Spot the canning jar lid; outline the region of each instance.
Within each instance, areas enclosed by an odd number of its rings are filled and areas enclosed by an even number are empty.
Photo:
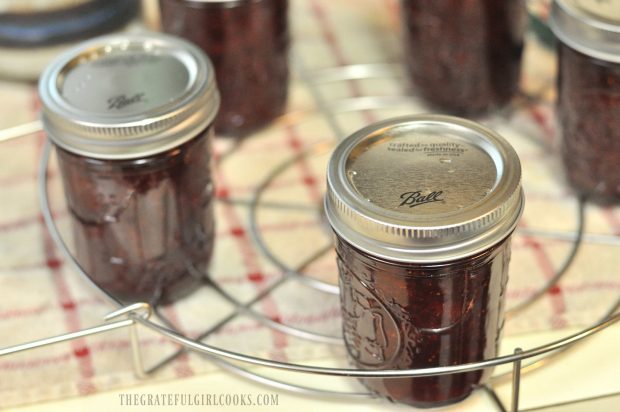
[[[565,44],[578,51],[589,56],[602,60],[620,63],[620,1],[614,0],[554,0],[549,21],[550,26],[555,35]]]
[[[353,246],[374,256],[401,262],[442,262],[470,256],[486,249],[506,238],[514,229],[523,210],[524,198],[521,187],[521,170],[519,158],[513,148],[498,134],[476,123],[455,117],[438,115],[420,115],[391,119],[374,124],[358,131],[340,143],[331,156],[327,172],[327,194],[325,200],[326,215],[335,232]]]
[[[219,96],[212,64],[200,49],[188,42],[172,36],[150,33],[104,36],[82,43],[61,55],[48,65],[40,79],[39,88],[42,104],[42,118],[45,130],[54,143],[68,151],[85,156],[103,159],[127,159],[148,156],[174,148],[197,135],[213,121],[219,107]]]

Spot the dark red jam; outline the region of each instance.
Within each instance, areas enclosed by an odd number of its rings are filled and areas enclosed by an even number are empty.
[[[585,55],[560,42],[558,48],[559,75],[558,80],[558,118],[563,137],[562,152],[567,176],[570,183],[577,192],[604,202],[620,201],[620,63],[609,62]]]
[[[175,148],[153,156],[126,160],[100,160],[76,155],[57,147],[58,159],[73,226],[77,260],[97,285],[124,302],[144,301],[154,303],[167,303],[187,295],[202,282],[198,273],[205,273],[212,253],[214,235],[213,192],[210,168],[210,152],[211,126],[197,137]]]
[[[287,97],[289,72],[288,59],[289,35],[287,18],[288,0],[268,0],[214,1],[160,0],[163,31],[191,40],[202,48],[213,62],[221,98],[220,110],[215,122],[216,133],[228,135],[241,136],[264,126],[283,113]]]
[[[415,90],[426,100],[439,108],[463,115],[477,114],[507,103],[518,90],[523,42],[522,36],[525,20],[525,10],[522,0],[431,0],[402,0],[403,37],[405,44],[405,58]]]
[[[361,369],[415,369],[463,364],[496,357],[503,323],[503,298],[508,278],[508,268],[510,257],[510,238],[476,255],[451,262],[418,264],[389,261],[369,255],[355,248],[336,236],[343,316],[344,339],[351,359]],[[476,385],[489,376],[490,370],[428,377],[363,379],[363,383],[372,391],[392,401],[420,407],[433,407],[456,402],[468,396]]]

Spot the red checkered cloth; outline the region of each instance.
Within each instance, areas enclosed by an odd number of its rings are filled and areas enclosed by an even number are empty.
[[[396,0],[310,0],[290,2],[296,75],[291,84],[288,114],[267,129],[235,146],[230,140],[216,139],[217,241],[211,276],[229,293],[244,303],[281,276],[283,271],[267,258],[251,233],[249,205],[256,188],[270,178],[263,191],[255,215],[261,241],[282,264],[295,268],[331,240],[320,212],[326,162],[336,133],[317,105],[317,93],[345,134],[379,119],[428,110],[414,97],[405,97],[400,57],[398,4]],[[0,292],[0,348],[102,324],[103,316],[114,309],[100,298],[63,260],[47,232],[38,207],[36,173],[45,136],[40,134],[0,144]],[[531,295],[555,273],[569,252],[576,227],[577,203],[565,183],[558,157],[552,106],[555,62],[552,53],[529,39],[524,64],[523,89],[539,101],[522,105],[508,118],[497,116],[484,120],[511,141],[522,159],[527,204],[523,220],[515,236],[507,305],[512,306]],[[85,394],[140,383],[133,375],[128,331],[120,330],[0,358],[0,407]],[[593,323],[611,306],[620,292],[620,209],[588,205],[586,234],[579,255],[559,285],[522,313],[508,321],[505,333],[512,334]],[[211,344],[250,354],[294,362],[336,355],[344,358],[343,349],[292,337],[265,327],[248,316],[240,316],[206,340]],[[334,336],[340,335],[339,299],[291,280],[254,307],[273,320]],[[199,334],[233,311],[232,305],[206,286],[184,300],[163,310],[163,314],[190,337]],[[34,86],[0,82],[0,127],[8,127],[34,120],[39,110]],[[166,379],[210,372],[216,367],[196,354],[179,358],[150,379]],[[148,366],[176,349],[162,337],[140,328],[141,350]],[[70,233],[57,167],[52,163],[49,176],[52,210],[62,232]],[[336,283],[336,267],[333,253],[327,253],[304,270],[308,275]],[[371,78],[347,80],[338,67],[378,63],[381,74]],[[385,107],[360,109],[364,96],[404,96]]]

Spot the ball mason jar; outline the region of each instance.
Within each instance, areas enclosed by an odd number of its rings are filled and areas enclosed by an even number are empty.
[[[44,129],[55,147],[68,208],[72,222],[77,260],[97,285],[123,302],[143,301],[161,303],[174,301],[196,289],[211,257],[214,235],[213,192],[210,145],[213,121],[220,103],[212,66],[201,50],[185,41],[169,36],[148,34],[107,36],[83,43],[54,60],[45,70],[39,83]]]
[[[507,0],[495,1],[473,0],[469,1],[457,0],[401,0],[401,7],[405,61],[415,90],[427,101],[441,109],[462,115],[476,115],[506,104],[518,92],[524,29],[527,21],[524,0]]]
[[[520,163],[516,153],[502,137],[477,123],[449,116],[421,115],[392,119],[371,125],[353,134],[338,145],[329,162],[327,176],[326,215],[335,233],[344,338],[351,362],[360,369],[412,369],[458,365],[496,357],[503,324],[503,311],[510,256],[510,238],[525,205],[520,180]],[[456,402],[468,396],[475,385],[484,381],[491,374],[488,370],[430,377],[361,379],[370,390],[390,400],[420,407],[432,407]]]
[[[618,168],[620,161],[620,1],[573,0],[555,0],[550,15],[550,25],[557,38],[558,62],[558,81],[557,116],[562,138],[561,149],[567,178],[570,184],[578,193],[606,203],[620,201],[620,172]]]
[[[234,136],[244,136],[268,124],[284,112],[288,90],[289,70],[288,61],[289,35],[287,15],[288,9],[288,0],[160,0],[162,30],[190,40],[203,49],[212,60],[216,71],[217,82],[221,95],[221,109],[215,121],[215,133]]]

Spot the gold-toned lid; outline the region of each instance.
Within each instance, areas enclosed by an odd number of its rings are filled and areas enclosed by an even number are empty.
[[[514,228],[523,209],[520,162],[514,149],[500,136],[477,123],[449,116],[421,115],[393,119],[374,124],[357,132],[343,141],[332,154],[327,171],[328,192],[325,203],[327,217],[336,233],[354,246],[373,255],[393,260],[409,262],[428,262],[452,260],[475,254],[504,239]]]
[[[620,0],[554,0],[550,15],[549,24],[555,35],[565,44],[582,53],[602,60],[620,63]]]
[[[40,78],[39,89],[42,102],[44,128],[53,142],[69,151],[86,156],[105,159],[118,159],[142,157],[168,150],[194,137],[212,122],[219,107],[219,96],[211,63],[200,49],[188,42],[172,36],[150,33],[105,36],[83,43],[55,59],[46,69]]]

